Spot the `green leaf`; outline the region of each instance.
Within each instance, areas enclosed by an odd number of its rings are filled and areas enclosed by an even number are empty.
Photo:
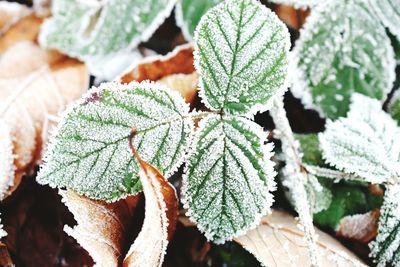
[[[302,156],[303,163],[313,165],[320,166],[322,167],[326,165],[324,161],[322,156],[322,152],[319,146],[318,134],[298,134],[294,136],[300,143],[300,147],[303,154],[303,158]]]
[[[400,191],[400,185],[396,185],[392,185],[388,187],[385,193],[383,207],[382,205],[378,229],[378,234],[375,240],[370,243],[371,254],[378,267],[393,266],[400,266],[400,197],[399,199]]]
[[[337,0],[335,1],[328,1],[316,7],[312,12],[300,34],[300,38],[295,47],[293,57],[294,70],[292,80],[293,84],[292,91],[295,96],[302,99],[303,104],[308,108],[316,109],[323,116],[333,119],[343,116],[348,112],[351,95],[356,92],[381,100],[385,99],[386,95],[391,91],[395,75],[395,62],[393,49],[390,40],[383,27],[372,12],[368,1],[358,0]]]
[[[184,187],[183,192],[185,206],[188,210],[188,215],[208,239],[221,243],[243,233],[250,228],[255,226],[271,206],[272,196],[269,192],[274,186],[273,178],[275,174],[271,160],[272,145],[263,145],[266,136],[261,127],[248,119],[229,116],[209,116],[201,121],[183,178]]]
[[[288,30],[275,14],[255,0],[228,0],[209,11],[201,20],[196,30],[195,37],[195,64],[200,76],[200,94],[207,107],[213,110],[223,110],[230,114],[251,114],[261,109],[269,106],[271,98],[286,88],[284,87],[287,71],[287,57],[290,43]]]
[[[41,30],[40,39],[41,44],[47,47],[58,49],[69,55],[74,57],[85,58],[89,56],[103,56],[125,50],[129,50],[136,47],[142,41],[146,41],[170,13],[175,3],[175,0],[116,0],[100,1],[92,0],[88,1],[72,0],[54,0],[52,3],[52,17],[44,22]]]
[[[141,186],[138,175],[138,165],[130,150],[128,138],[133,128],[137,131],[134,144],[142,158],[154,166],[163,174],[168,177],[182,164],[185,152],[189,142],[193,125],[192,119],[188,115],[189,107],[178,94],[159,85],[148,83],[132,83],[125,85],[114,83],[104,83],[97,89],[93,89],[66,113],[46,153],[44,163],[37,177],[38,182],[42,184],[48,184],[53,187],[65,187],[92,198],[113,201],[141,191]]]
[[[324,2],[323,0],[269,0],[270,2],[278,4],[291,5],[295,7],[296,8],[306,8],[313,7]]]
[[[365,181],[373,183],[392,182],[398,182],[400,175],[400,164],[399,160],[400,152],[400,141],[399,143],[400,130],[395,121],[386,113],[382,109],[382,104],[377,100],[358,94],[354,94],[352,98],[352,102],[349,113],[346,118],[342,118],[334,122],[329,121],[326,127],[326,131],[319,136],[320,144],[326,162],[335,167],[349,174],[355,174],[365,179]]]
[[[376,13],[386,27],[400,40],[400,1],[398,0],[372,0],[370,1]]]
[[[177,3],[176,10],[176,17],[177,23],[181,28],[186,39],[191,40],[194,35],[195,30],[202,16],[211,8],[224,0],[182,0]]]
[[[389,106],[389,111],[393,119],[396,120],[398,125],[400,125],[400,89],[398,89],[392,98],[390,103]]]

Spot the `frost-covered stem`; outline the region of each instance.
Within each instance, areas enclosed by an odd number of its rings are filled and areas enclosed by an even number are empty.
[[[299,144],[296,140],[293,133],[286,115],[283,102],[283,97],[279,97],[274,100],[270,113],[274,121],[275,125],[274,135],[281,140],[283,156],[286,163],[284,171],[285,177],[283,183],[290,191],[294,201],[295,208],[299,215],[300,222],[306,237],[309,248],[310,259],[312,266],[319,266],[319,257],[318,248],[316,243],[317,237],[314,230],[311,212],[306,193],[305,184],[307,178],[306,173],[303,169],[302,164],[301,154],[299,150]]]
[[[338,181],[343,180],[356,181],[365,182],[365,179],[359,176],[353,174],[343,173],[345,172],[330,169],[317,166],[307,165],[308,164],[303,164],[303,166],[307,172],[315,176],[328,178],[336,180],[334,181],[336,182],[340,182]]]
[[[220,114],[220,112],[218,111],[194,111],[190,113],[188,117],[189,117],[193,119],[201,119],[209,115],[216,114]]]

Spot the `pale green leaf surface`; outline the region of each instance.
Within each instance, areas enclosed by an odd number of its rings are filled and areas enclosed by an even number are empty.
[[[185,206],[188,210],[188,215],[208,239],[221,243],[243,233],[257,224],[262,216],[266,214],[272,204],[272,196],[269,191],[274,187],[274,179],[275,174],[272,161],[270,159],[272,155],[272,145],[263,145],[266,136],[261,127],[247,119],[229,116],[209,116],[201,121],[185,171],[183,181],[184,185],[183,192]]]
[[[333,119],[343,116],[347,113],[352,93],[357,92],[381,100],[385,99],[386,95],[391,91],[395,75],[395,62],[393,49],[384,28],[373,12],[368,2],[361,0],[337,0],[327,2],[317,6],[308,18],[304,28],[300,33],[300,38],[296,44],[293,55],[292,91],[295,96],[302,99],[303,104],[308,108],[314,108],[323,116]]]
[[[137,163],[129,147],[128,139],[133,127],[138,131],[134,140],[134,144],[142,158],[154,166],[167,177],[181,165],[190,139],[193,123],[192,119],[188,116],[189,108],[180,95],[162,86],[150,83],[133,83],[126,85],[114,83],[104,83],[97,89],[93,89],[76,104],[67,111],[46,153],[43,165],[37,177],[39,183],[57,187],[65,187],[92,198],[112,201],[130,194],[138,193],[141,189]]]
[[[134,48],[142,41],[146,41],[157,28],[170,13],[175,3],[175,0],[110,0],[106,1],[86,0],[54,0],[52,3],[52,17],[46,20],[41,29],[40,40],[41,44],[47,47],[58,49],[71,56],[78,57],[83,59],[89,56],[98,56],[110,54]]]
[[[253,113],[269,106],[271,98],[284,90],[287,71],[287,58],[290,42],[288,30],[275,14],[255,0],[229,0],[211,9],[201,20],[196,30],[195,37],[195,62],[196,68],[200,75],[200,94],[207,107],[213,110],[223,109],[226,113],[233,114],[251,115]]]
[[[399,41],[400,39],[400,0],[369,0],[375,11],[378,16],[386,27],[396,36]]]
[[[384,198],[384,202],[381,208],[381,212],[378,229],[378,234],[375,240],[370,243],[371,254],[378,267],[393,266],[400,266],[400,197],[399,199],[400,191],[400,184],[395,185],[391,185],[387,187]]]
[[[367,182],[376,183],[399,181],[400,173],[400,164],[399,160],[400,150],[400,129],[390,115],[384,112],[379,101],[359,94],[354,94],[352,98],[352,103],[348,114],[346,118],[341,118],[333,122],[328,121],[325,132],[319,135],[320,145],[326,162],[342,171],[363,177]]]
[[[190,40],[193,38],[195,30],[202,16],[211,8],[224,0],[182,0],[177,3],[176,9],[176,15],[177,23],[181,28],[186,39]]]

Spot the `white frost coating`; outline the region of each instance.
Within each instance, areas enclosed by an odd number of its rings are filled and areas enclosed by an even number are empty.
[[[312,208],[308,200],[307,190],[305,184],[309,182],[307,173],[303,172],[301,169],[300,144],[295,139],[284,109],[283,98],[281,97],[275,99],[270,113],[275,124],[275,136],[280,139],[282,143],[282,149],[285,162],[285,166],[282,171],[284,177],[282,182],[284,186],[288,188],[296,210],[298,212],[300,221],[301,227],[305,235],[309,250],[310,260],[312,266],[319,266],[320,254],[317,244],[318,237],[316,236],[312,217]]]
[[[317,5],[332,0],[269,0],[270,2],[278,4],[291,5],[298,9],[302,9],[311,8]]]
[[[71,56],[86,60],[86,56],[92,56],[105,55],[116,52],[134,50],[140,42],[148,40],[154,32],[170,14],[177,0],[158,0],[154,1],[140,0],[112,0],[100,2],[96,1],[66,0],[54,0],[52,6],[52,17],[43,23],[39,39],[40,43],[44,46],[58,49],[66,53]]]
[[[315,214],[324,210],[328,209],[332,201],[332,192],[328,189],[320,184],[318,180],[314,175],[308,173],[307,178],[307,182],[305,185],[305,187],[307,195],[308,202],[310,206],[311,214]]]
[[[400,255],[399,251],[400,247],[400,203],[399,199],[400,191],[400,184],[388,186],[385,193],[384,202],[381,208],[381,213],[378,230],[378,234],[375,240],[370,243],[371,252],[370,256],[372,256],[378,267],[393,266],[400,266]]]
[[[400,2],[399,0],[369,0],[369,1],[374,9],[374,10],[383,23],[397,38],[400,42]]]
[[[188,115],[189,107],[178,93],[163,86],[147,82],[138,83],[134,82],[126,85],[115,83],[103,83],[97,88],[91,89],[83,98],[67,109],[46,151],[43,165],[37,177],[38,183],[47,184],[53,187],[66,187],[92,198],[113,201],[138,192],[141,190],[138,174],[138,167],[129,148],[128,138],[131,132],[132,128],[136,128],[138,134],[134,143],[143,159],[156,167],[163,174],[168,178],[182,163],[193,132],[193,121]]]
[[[195,66],[200,76],[200,96],[207,107],[213,110],[223,109],[228,114],[240,114],[250,116],[260,110],[264,110],[270,107],[273,96],[282,95],[286,89],[287,67],[288,63],[287,56],[290,46],[290,40],[288,30],[275,14],[255,0],[228,0],[211,9],[201,20],[197,27],[195,34]]]
[[[333,166],[348,173],[353,173],[364,178],[367,181],[372,183],[393,182],[399,182],[400,172],[400,164],[399,160],[400,150],[400,141],[399,143],[400,130],[395,121],[386,113],[382,110],[380,101],[358,94],[354,94],[352,98],[352,103],[348,114],[346,118],[341,118],[334,122],[328,121],[326,131],[319,135],[320,144],[325,160]]]
[[[3,225],[1,223],[1,217],[0,220],[0,239],[6,236],[7,236],[7,232],[3,229]]]
[[[13,152],[11,135],[10,134],[8,127],[0,117],[0,200],[4,199],[6,195],[9,188],[14,185],[14,180],[15,170]]]
[[[270,192],[276,188],[273,179],[276,174],[274,170],[274,164],[270,159],[273,153],[271,143],[264,145],[267,134],[256,124],[248,119],[226,116],[210,115],[201,121],[197,130],[183,177],[182,201],[188,210],[187,215],[205,235],[209,239],[217,243],[221,243],[243,234],[248,230],[256,227],[262,216],[269,212],[273,200]]]
[[[383,100],[392,88],[395,77],[395,61],[393,48],[384,28],[373,13],[368,2],[363,0],[338,0],[321,3],[314,8],[300,33],[300,38],[296,43],[291,60],[291,71],[292,93],[301,100],[307,108],[316,108],[320,115],[335,119],[346,114],[350,101],[350,97],[353,92],[361,93],[377,99]]]

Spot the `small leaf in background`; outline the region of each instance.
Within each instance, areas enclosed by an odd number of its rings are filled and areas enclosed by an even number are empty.
[[[263,144],[267,136],[259,126],[250,120],[228,116],[220,118],[219,116],[209,116],[202,120],[197,131],[192,151],[190,155],[183,179],[184,186],[183,191],[185,207],[188,208],[188,215],[192,221],[196,223],[200,231],[204,232],[207,238],[217,243],[222,243],[244,232],[258,223],[261,217],[266,214],[272,203],[272,196],[269,191],[274,187],[273,178],[275,174],[272,161],[270,161],[272,146]]]
[[[313,175],[309,174],[308,173],[307,182],[305,185],[308,201],[310,205],[310,210],[312,214],[315,214],[329,208],[332,202],[332,194],[331,190],[319,182],[318,178]]]
[[[395,76],[395,63],[393,49],[384,28],[374,14],[368,2],[360,0],[327,1],[313,9],[296,44],[293,56],[292,91],[295,96],[301,99],[306,108],[316,109],[322,115],[332,119],[336,119],[341,116],[345,116],[349,107],[351,95],[356,92],[381,100],[385,99],[386,95],[391,91]]]
[[[286,213],[278,211],[273,211],[272,214],[263,218],[261,223],[256,229],[248,231],[245,235],[233,239],[240,244],[257,258],[263,265],[272,267],[291,266],[311,266],[307,244],[302,231],[298,228],[298,224],[294,217]],[[366,266],[361,262],[359,258],[346,248],[338,241],[325,233],[316,229],[319,238],[317,242],[318,247],[321,252],[320,266],[328,267],[339,266],[346,266],[350,267],[359,266]]]
[[[60,190],[60,194],[64,203],[68,208],[70,212],[74,215],[77,225],[72,228],[65,224],[64,231],[69,235],[76,239],[79,244],[89,253],[98,267],[119,266],[123,261],[126,242],[128,241],[129,229],[132,218],[132,208],[124,199],[114,203],[108,203],[87,198],[68,190]]]
[[[369,0],[376,13],[383,23],[398,39],[400,42],[400,27],[399,29],[400,21],[400,1],[398,0]]]
[[[395,93],[390,102],[389,107],[389,112],[394,120],[397,121],[397,122],[400,127],[400,87]]]
[[[215,6],[224,0],[201,0],[203,1],[195,0],[182,0],[177,3],[176,9],[176,17],[177,23],[181,28],[184,35],[185,39],[192,40],[196,28],[202,16],[211,8]]]
[[[378,267],[393,266],[398,266],[400,263],[400,204],[399,200],[400,188],[400,184],[395,185],[389,185],[386,189],[384,200],[381,210],[381,215],[379,221],[378,234],[375,240],[370,244],[371,252],[370,256],[372,256]]]
[[[74,0],[54,0],[52,3],[52,17],[45,22],[41,30],[40,42],[45,46],[58,49],[71,56],[82,58],[84,59],[90,56],[98,56],[112,54],[124,50],[126,51],[136,47],[140,42],[148,39],[151,35],[170,13],[175,3],[173,0],[154,0],[156,1],[139,0],[84,1]]]
[[[284,86],[287,73],[287,58],[290,42],[288,30],[275,14],[255,0],[231,0],[220,4],[211,10],[203,17],[196,30],[195,37],[195,65],[200,77],[200,96],[208,108],[215,110],[223,109],[229,114],[251,114],[268,106],[272,97],[286,89]]]
[[[143,188],[145,199],[145,217],[141,231],[135,241],[130,248],[123,262],[124,267],[156,266],[161,267],[163,263],[169,240],[171,240],[175,231],[179,213],[179,203],[174,186],[169,183],[167,179],[163,177],[157,169],[141,159],[138,153],[132,143],[132,138],[137,134],[135,129],[129,140],[133,154],[134,154],[139,164],[139,175]]]
[[[303,163],[312,165],[321,166],[321,167],[325,165],[326,165],[323,159],[322,152],[320,148],[319,142],[317,134],[296,134],[295,136],[296,138],[300,143],[301,152],[303,153],[303,158],[302,156]]]
[[[66,187],[72,189],[78,193],[97,199],[112,201],[141,191],[141,186],[138,175],[138,166],[126,141],[130,134],[132,127],[136,127],[138,135],[135,139],[135,145],[143,159],[154,165],[162,173],[168,177],[182,164],[187,147],[189,143],[193,126],[193,120],[188,116],[189,108],[179,94],[160,85],[148,82],[138,83],[134,82],[126,85],[115,83],[104,83],[98,88],[94,88],[64,114],[63,120],[49,147],[44,159],[45,163],[38,174],[37,181],[42,184],[48,184],[54,187]]]
[[[269,2],[276,3],[276,4],[291,5],[295,7],[296,8],[300,8],[304,9],[306,8],[313,7],[319,4],[321,4],[325,1],[319,0],[269,0]]]
[[[398,139],[400,135],[400,129],[395,121],[386,113],[382,109],[382,105],[379,101],[360,94],[354,94],[352,98],[352,103],[346,118],[341,118],[334,122],[327,122],[326,131],[319,135],[320,144],[324,157],[329,164],[348,173],[355,174],[365,179],[365,181],[373,183],[378,183],[394,181],[399,181],[400,169],[400,163],[399,159],[400,151],[400,143]]]

